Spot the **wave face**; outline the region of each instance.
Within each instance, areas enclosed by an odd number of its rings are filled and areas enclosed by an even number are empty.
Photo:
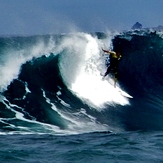
[[[0,120],[0,125],[1,133],[41,133],[64,134],[76,134],[90,132],[112,131],[115,132],[127,130],[163,130],[162,104],[163,89],[163,41],[161,33],[153,33],[149,31],[129,31],[118,35],[99,33],[91,34],[83,33],[79,33],[60,35],[54,35],[23,37],[0,37],[0,75],[1,79],[0,84],[0,89],[1,93],[0,100],[1,109]],[[113,48],[113,50],[120,49],[123,55],[119,65],[119,81],[116,88],[113,87],[113,82],[109,76],[102,82],[100,74],[104,73],[106,69],[107,56],[102,53],[101,47]]]

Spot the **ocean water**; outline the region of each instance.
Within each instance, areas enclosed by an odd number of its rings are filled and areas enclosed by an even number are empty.
[[[125,132],[116,134],[104,132],[102,133],[93,133],[74,135],[59,136],[44,134],[46,135],[30,134],[26,134],[24,135],[18,134],[1,136],[0,143],[1,146],[0,151],[0,157],[1,162],[21,163],[22,162],[40,163],[44,162],[51,163],[57,162],[70,163],[74,162],[77,163],[89,162],[91,163],[96,162],[105,163],[112,162],[110,163],[125,162],[162,162],[163,158],[162,154],[163,146],[162,139],[163,141],[163,132],[144,132],[135,131],[131,132]]]
[[[163,32],[146,29],[147,30],[127,31],[120,33],[75,33],[58,35],[20,36],[7,36],[0,37],[0,109],[0,162],[29,162],[33,163],[42,162],[47,162],[66,163],[96,162],[100,163],[111,162],[162,162],[163,114],[163,53]],[[109,60],[108,56],[102,52],[101,48],[117,50],[121,50],[122,54],[118,69],[119,77],[116,89],[113,84],[112,76],[107,76],[104,81],[100,75],[105,73]]]

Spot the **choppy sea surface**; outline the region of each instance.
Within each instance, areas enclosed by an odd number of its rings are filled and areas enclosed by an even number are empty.
[[[41,135],[6,135],[0,136],[0,161],[3,162],[19,163],[20,162],[40,163],[44,162],[51,163],[81,163],[85,162],[94,163],[106,163],[110,162],[112,163],[123,162],[121,163],[130,162],[162,162],[163,160],[162,149],[163,151],[163,132],[127,132],[115,134],[105,133],[92,133],[75,135],[63,136],[47,135],[49,134]]]

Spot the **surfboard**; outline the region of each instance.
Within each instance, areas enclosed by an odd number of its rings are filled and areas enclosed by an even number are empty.
[[[104,78],[105,79],[101,78],[103,79],[101,80],[107,80],[107,82],[109,82],[121,95],[128,98],[134,98],[126,92],[122,90],[118,84],[117,82],[115,87],[114,83],[114,79],[110,76],[108,77],[106,78],[108,79]]]
[[[118,90],[122,96],[129,98],[134,98],[126,92],[120,89]]]

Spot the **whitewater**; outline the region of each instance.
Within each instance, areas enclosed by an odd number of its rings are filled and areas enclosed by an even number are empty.
[[[162,160],[161,150],[163,146],[160,142],[162,139],[163,122],[162,99],[163,95],[162,91],[163,87],[163,35],[162,31],[145,30],[126,31],[121,33],[115,33],[111,32],[105,33],[100,32],[94,33],[89,33],[79,32],[66,34],[54,35],[16,36],[7,36],[0,37],[0,109],[0,124],[1,146],[3,146],[1,157],[1,162],[55,162],[84,162],[112,162],[149,162],[149,160],[155,162]],[[102,80],[102,76],[105,72],[109,63],[109,56],[102,52],[101,48],[114,50],[121,49],[122,53],[122,58],[119,62],[119,78],[115,89],[113,80],[111,75],[107,76],[105,80]]]

